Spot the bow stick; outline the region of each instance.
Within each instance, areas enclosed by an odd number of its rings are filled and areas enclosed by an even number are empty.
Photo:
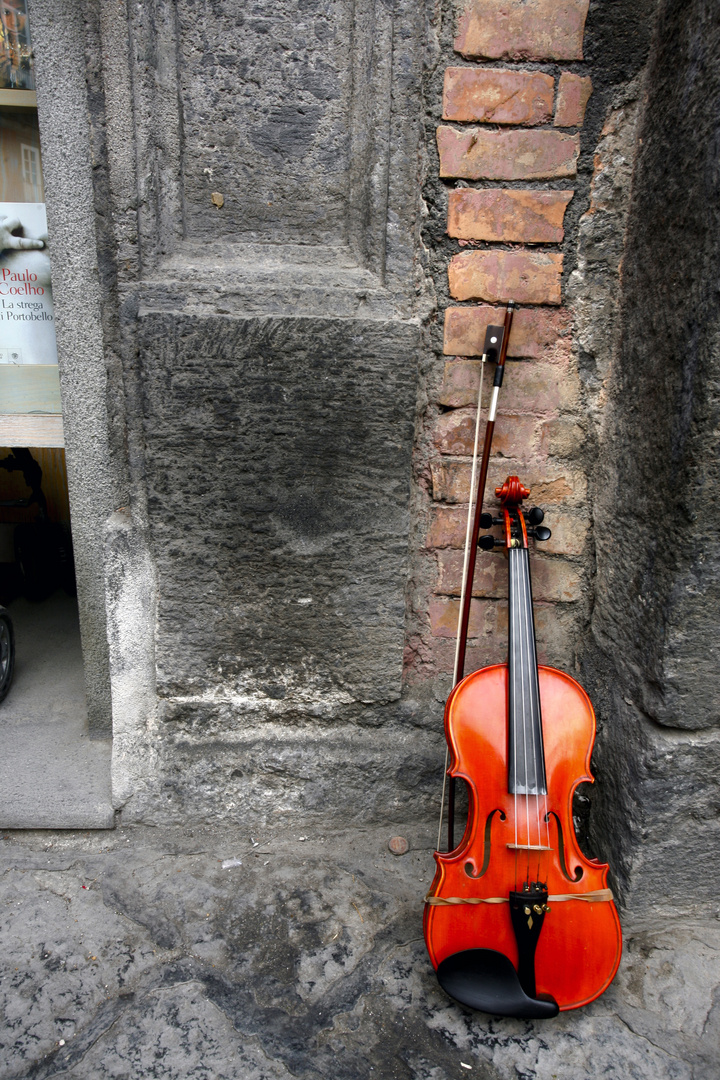
[[[503,327],[488,325],[481,369],[481,378],[476,419],[475,439],[470,489],[464,561],[453,679],[453,688],[462,680],[464,672],[471,599],[481,518],[499,394],[503,382],[504,368],[515,306],[514,301],[508,301]],[[492,393],[488,414],[477,491],[475,484],[477,468],[482,392],[482,375],[486,360],[494,357],[496,362]],[[454,845],[455,781],[451,776],[448,793],[448,850],[452,850]],[[438,842],[437,846],[439,851],[444,805],[448,758],[448,750],[446,746],[445,775],[443,785]]]

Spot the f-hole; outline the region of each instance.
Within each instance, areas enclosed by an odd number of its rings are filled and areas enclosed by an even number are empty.
[[[453,851],[457,847],[461,846],[466,835],[469,823],[470,791],[468,784],[462,777],[455,777],[452,785],[448,809],[450,817],[448,825],[448,838],[461,836],[460,844],[456,844],[453,838]],[[456,827],[461,823],[461,828]]]
[[[579,882],[583,875],[583,870],[581,866],[575,867],[575,876],[571,875],[567,866],[563,832],[560,820],[556,812],[550,810],[546,816],[546,822],[552,817],[556,820],[558,836],[558,853],[562,871],[567,880],[574,883]]]
[[[496,808],[490,812],[486,820],[484,832],[483,853],[483,862],[480,871],[476,873],[474,868],[474,864],[470,861],[466,862],[464,867],[466,875],[474,879],[477,879],[483,876],[486,872],[488,868],[491,854],[491,839],[492,821],[495,814],[500,814],[500,821],[506,821],[506,814],[501,809]]]

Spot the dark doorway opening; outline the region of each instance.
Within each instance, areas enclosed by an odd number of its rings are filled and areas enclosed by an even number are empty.
[[[111,740],[92,738],[89,733],[80,632],[73,563],[67,478],[63,448],[0,448],[0,602],[10,614],[14,639],[14,669],[10,686],[0,706],[0,828],[108,828],[114,823],[109,791]]]

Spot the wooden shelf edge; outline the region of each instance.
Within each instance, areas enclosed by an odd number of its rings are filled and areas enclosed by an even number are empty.
[[[65,447],[62,414],[0,414],[0,447]]]

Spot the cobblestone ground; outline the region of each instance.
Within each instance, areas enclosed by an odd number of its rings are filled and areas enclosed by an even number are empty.
[[[626,1080],[715,1080],[720,1073],[720,925],[627,926],[624,963],[613,987],[593,1006],[542,1024],[494,1019],[462,1010],[442,994],[427,960],[421,933],[422,898],[432,876],[431,839],[406,830],[411,850],[398,858],[387,849],[389,834],[368,831],[346,835],[259,835],[204,829],[178,831],[138,828],[107,833],[3,833],[0,958],[3,1023],[0,1032],[0,1077],[95,1080],[155,1077],[176,1080],[317,1080],[443,1080],[473,1076],[496,1080]]]

